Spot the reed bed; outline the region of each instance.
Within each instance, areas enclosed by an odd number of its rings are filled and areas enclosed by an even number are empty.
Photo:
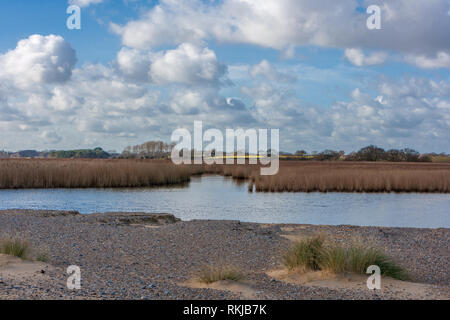
[[[22,159],[20,160],[6,160],[0,161],[0,189],[37,188],[109,188],[132,187],[145,187],[181,184],[189,181],[192,175],[203,173],[203,168],[199,166],[177,166],[168,161],[112,160],[58,160],[36,159]]]
[[[300,163],[296,165],[290,164],[282,164],[278,174],[273,176],[261,176],[258,171],[254,170],[250,172],[249,190],[259,192],[379,192],[409,192],[432,193],[450,193],[450,166],[441,164],[426,164],[412,165],[385,163],[326,163],[304,164]]]
[[[190,181],[191,176],[205,174],[217,174],[231,177],[237,180],[249,182],[249,191],[264,192],[405,192],[450,193],[450,164],[426,163],[404,163],[320,162],[281,161],[278,174],[271,176],[260,176],[260,165],[175,165],[166,160],[134,160],[124,159],[102,160],[76,159],[9,159],[0,161],[0,189],[37,188],[98,188],[145,187],[184,184]]]

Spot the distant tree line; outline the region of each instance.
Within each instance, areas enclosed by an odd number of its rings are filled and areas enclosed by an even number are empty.
[[[176,144],[174,143],[168,144],[162,141],[149,141],[147,142],[133,146],[127,146],[119,157],[124,158],[130,158],[151,159],[168,159],[172,151]]]
[[[279,151],[280,157],[284,160],[296,160],[337,161],[378,161],[401,162],[450,162],[450,155],[443,153],[439,154],[435,153],[421,154],[417,151],[409,148],[384,150],[384,149],[374,145],[371,145],[346,155],[344,151],[337,151],[329,149],[319,152],[314,151],[309,154],[304,150],[300,150],[294,153],[283,152]],[[62,150],[41,151],[29,150],[25,150],[14,152],[9,152],[0,150],[0,158],[86,158],[90,159],[123,158],[150,159],[168,159],[176,143],[169,144],[162,141],[149,141],[144,143],[133,146],[127,146],[120,155],[114,151],[107,152],[99,147],[92,149]],[[210,155],[215,156],[215,150],[213,150]],[[194,150],[188,150],[193,155],[194,157]],[[270,156],[271,152],[269,149],[268,153]]]
[[[49,157],[52,158],[93,158],[105,159],[111,157],[109,153],[108,153],[98,146],[97,148],[91,149],[68,150],[64,150],[56,151],[49,152]]]
[[[13,152],[0,151],[0,158],[60,158],[58,159],[67,158],[99,158],[103,159],[112,157],[115,155],[104,151],[102,148],[96,148],[94,149],[65,150],[40,151],[32,150],[24,150]]]
[[[294,156],[302,158],[306,160],[333,161],[339,160],[350,161],[378,161],[401,162],[431,162],[433,158],[433,154],[421,154],[417,151],[409,148],[399,149],[393,149],[385,150],[374,145],[370,145],[350,154],[346,155],[344,151],[325,150],[319,153],[315,152],[308,156],[307,152],[303,150],[297,151]]]

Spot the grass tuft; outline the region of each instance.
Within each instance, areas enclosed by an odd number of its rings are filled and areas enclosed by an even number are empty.
[[[371,265],[377,265],[380,269],[382,275],[401,280],[408,279],[407,272],[384,253],[378,249],[371,247],[366,248],[360,245],[352,245],[346,248],[336,245],[325,245],[326,240],[324,236],[316,236],[296,243],[285,255],[283,261],[285,266],[290,270],[311,271],[325,270],[338,274],[349,272],[361,274],[365,274],[367,269]]]
[[[322,236],[315,236],[315,237],[298,242],[294,246],[284,257],[284,264],[290,269],[302,267],[304,271],[309,270],[315,271],[320,269],[321,257],[323,249],[324,237]]]
[[[330,246],[332,247],[324,248],[321,253],[322,257],[320,264],[320,268],[324,270],[328,270],[336,274],[346,273],[347,269],[347,249],[337,246]]]
[[[228,266],[205,266],[200,270],[199,277],[200,281],[208,284],[213,283],[218,281],[227,280],[238,281],[243,279],[243,274],[236,268]]]
[[[30,248],[29,243],[26,241],[16,238],[14,239],[3,239],[0,244],[0,253],[15,256],[24,259],[26,259],[28,256]]]

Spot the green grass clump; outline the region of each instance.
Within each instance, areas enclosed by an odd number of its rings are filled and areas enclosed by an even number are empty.
[[[381,251],[372,247],[367,248],[360,245],[352,245],[346,248],[336,245],[325,245],[325,237],[321,236],[316,236],[296,243],[284,256],[284,265],[291,270],[295,269],[299,269],[303,271],[311,271],[326,270],[338,274],[349,272],[361,274],[366,274],[367,268],[372,265],[377,265],[380,269],[382,275],[401,280],[409,279],[407,273],[402,267],[398,265],[389,257]]]
[[[30,247],[28,242],[17,238],[13,239],[3,239],[0,244],[0,253],[15,256],[23,259],[27,259],[29,251]]]
[[[284,264],[290,269],[301,267],[305,270],[310,270],[315,271],[320,269],[320,267],[323,249],[324,237],[320,236],[315,236],[315,237],[298,242],[294,246],[284,257]]]
[[[320,265],[320,268],[324,270],[329,270],[337,274],[343,273],[347,271],[347,249],[337,246],[332,246],[328,248],[324,248],[322,252],[321,251],[322,257]]]
[[[200,281],[208,284],[213,283],[218,281],[227,280],[238,281],[244,278],[243,277],[242,273],[237,269],[233,267],[223,266],[206,266],[200,271],[199,276]]]
[[[377,265],[380,269],[382,275],[388,276],[396,279],[403,280],[407,280],[408,276],[405,270],[394,262],[393,260],[384,253],[379,250],[375,248],[364,248],[359,246],[355,246],[348,249],[349,271],[357,273],[365,273],[367,269],[370,265]]]

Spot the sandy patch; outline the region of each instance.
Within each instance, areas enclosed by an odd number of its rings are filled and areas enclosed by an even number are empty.
[[[17,257],[1,254],[0,255],[0,276],[5,277],[17,279],[18,278],[24,278],[35,277],[36,274],[43,274],[48,271],[51,266],[43,262],[23,260]]]
[[[227,291],[235,293],[241,295],[245,299],[256,299],[257,291],[253,287],[251,283],[247,281],[237,281],[225,280],[219,281],[209,284],[204,283],[197,279],[191,279],[179,285],[190,288],[203,289],[211,289]]]
[[[287,283],[311,287],[323,287],[331,289],[349,289],[368,290],[366,283],[368,276],[356,274],[337,275],[323,271],[311,272],[303,272],[289,271],[285,269],[280,269],[267,272],[267,275],[273,278]],[[432,285],[402,281],[386,277],[382,277],[381,282],[381,289],[375,292],[381,295],[388,293],[400,299],[417,299],[421,300],[428,299],[441,299],[446,300],[450,299],[449,291]]]

